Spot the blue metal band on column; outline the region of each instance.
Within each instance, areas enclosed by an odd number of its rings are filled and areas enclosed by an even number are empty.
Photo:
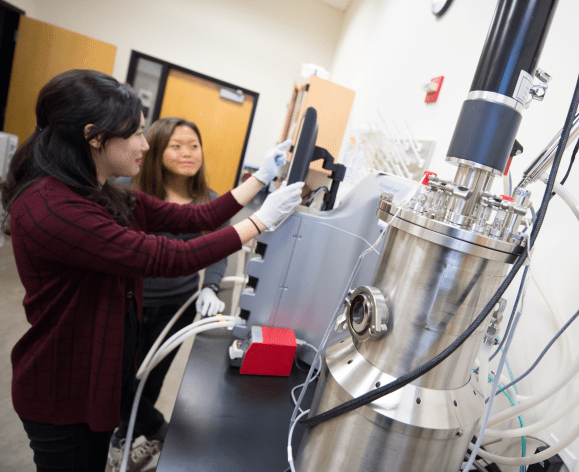
[[[495,103],[483,100],[466,100],[463,104],[459,118],[446,156],[480,164],[503,172],[505,168],[522,118],[521,114],[512,108],[500,103]]]

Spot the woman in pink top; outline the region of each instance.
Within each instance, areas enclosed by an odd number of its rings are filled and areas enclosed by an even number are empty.
[[[89,70],[73,70],[57,75],[41,89],[36,106],[37,128],[13,156],[6,182],[1,184],[2,204],[7,214],[1,227],[5,234],[11,234],[16,266],[25,289],[24,308],[31,326],[12,350],[13,376],[12,388],[13,404],[27,431],[38,471],[104,471],[111,431],[119,424],[122,395],[128,395],[134,372],[134,358],[141,312],[143,277],[173,277],[191,274],[240,249],[242,244],[282,220],[299,202],[303,182],[272,193],[256,213],[237,224],[218,229],[271,180],[286,157],[280,148],[270,151],[256,176],[224,195],[204,205],[181,205],[162,201],[141,192],[118,188],[109,177],[136,176],[148,145],[143,134],[144,123],[140,100],[132,88],[105,74]],[[163,230],[174,234],[213,231],[186,242],[152,235]]]

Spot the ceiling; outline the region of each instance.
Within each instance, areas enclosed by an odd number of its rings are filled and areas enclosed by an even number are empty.
[[[348,6],[351,2],[353,0],[319,0],[322,2],[334,7],[335,8],[341,11],[345,11]]]

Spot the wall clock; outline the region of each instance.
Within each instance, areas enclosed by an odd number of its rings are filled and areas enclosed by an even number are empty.
[[[452,2],[452,0],[432,0],[431,8],[434,15],[438,17],[442,16],[447,10]]]

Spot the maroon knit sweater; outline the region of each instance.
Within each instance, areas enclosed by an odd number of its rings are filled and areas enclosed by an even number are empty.
[[[12,352],[13,374],[12,391],[15,410],[24,419],[53,424],[88,423],[93,431],[110,431],[119,425],[124,318],[130,299],[135,298],[140,318],[143,277],[171,277],[191,274],[241,249],[241,242],[236,231],[230,226],[187,242],[149,235],[153,232],[190,233],[216,229],[242,208],[230,192],[204,205],[178,205],[164,202],[136,191],[137,204],[130,228],[120,227],[103,207],[81,197],[56,178],[46,177],[35,182],[13,203],[11,219],[13,249],[18,272],[25,289],[24,308],[31,327],[17,343]]]

